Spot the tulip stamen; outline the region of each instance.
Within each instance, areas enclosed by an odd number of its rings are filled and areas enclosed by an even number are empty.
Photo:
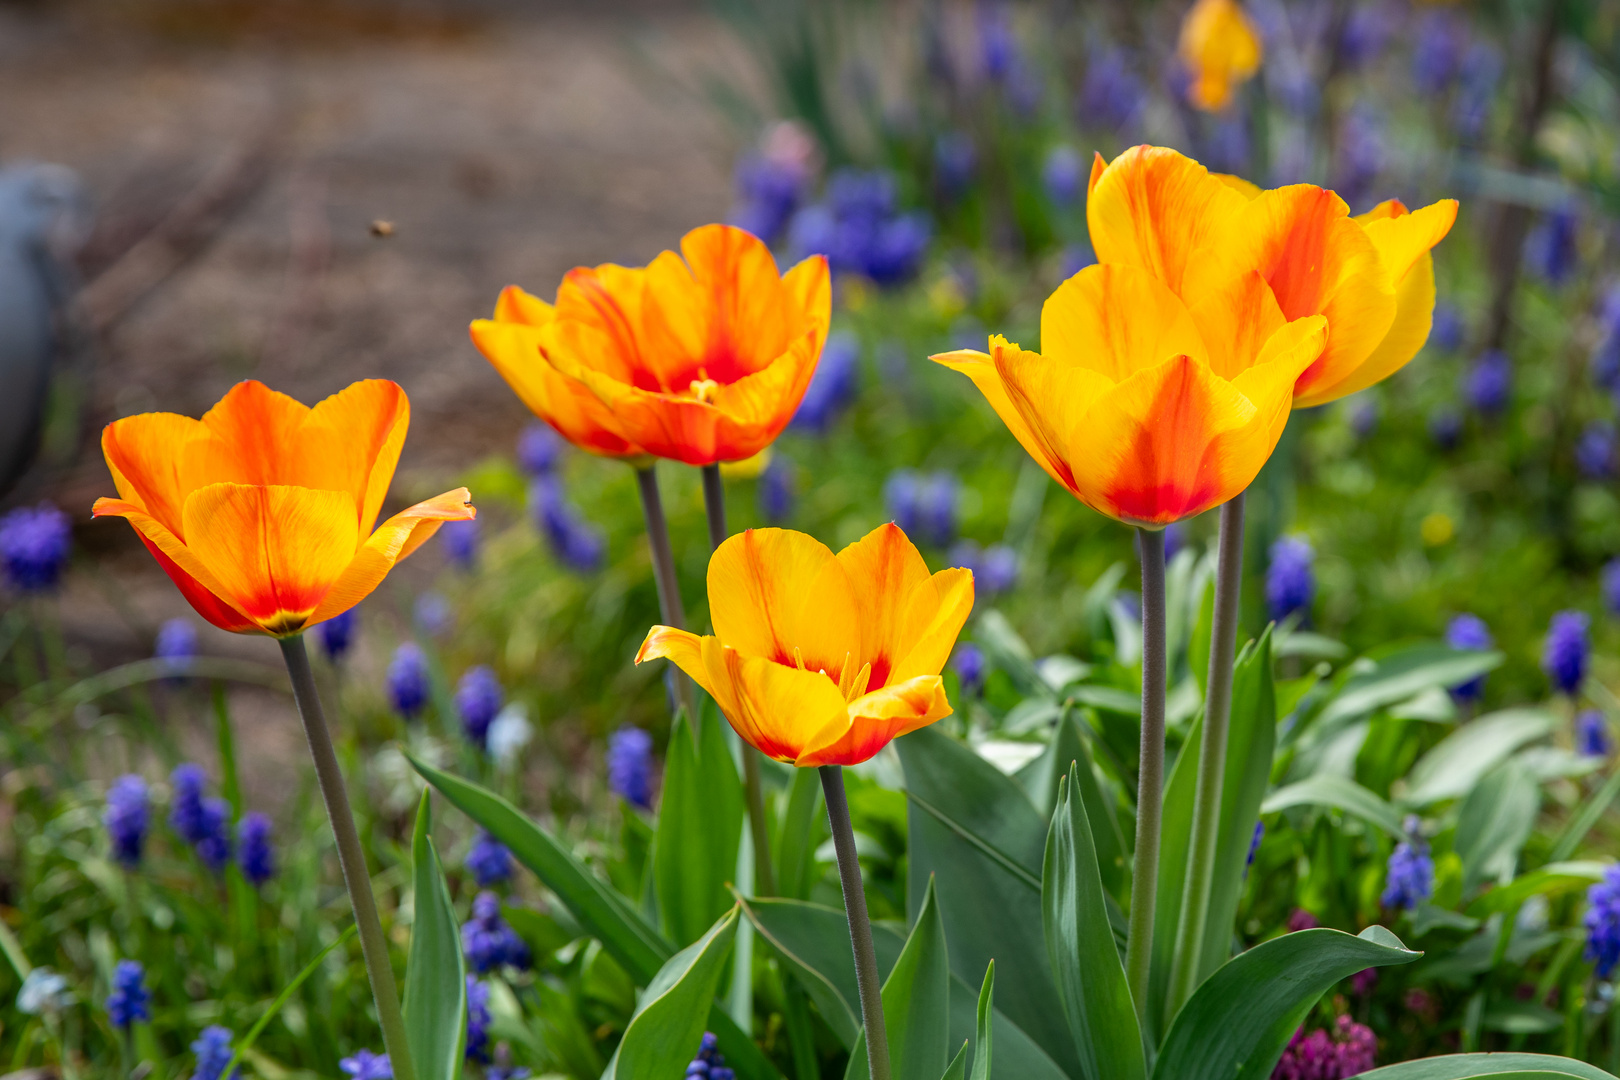
[[[706,368],[699,367],[699,378],[691,381],[688,389],[695,399],[701,403],[710,403],[710,398],[718,389],[720,384],[708,377]]]
[[[794,645],[793,652],[794,662],[796,667],[800,670],[806,670],[806,666],[804,660],[800,647]]]

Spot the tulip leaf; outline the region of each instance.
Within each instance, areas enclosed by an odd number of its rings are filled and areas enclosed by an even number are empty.
[[[1541,803],[1540,787],[1524,765],[1511,758],[1487,774],[1464,799],[1459,809],[1454,848],[1462,862],[1464,892],[1470,894],[1481,882],[1506,880],[1514,874],[1519,854],[1530,835]]]
[[[678,715],[671,729],[653,852],[655,891],[664,934],[677,945],[687,945],[701,937],[732,904],[727,884],[735,878],[744,816],[743,789],[718,719],[711,709],[700,710],[695,739],[684,712]]]
[[[978,999],[976,1014],[976,1040],[971,1080],[990,1080],[992,1067],[993,1030],[994,1026],[993,993],[995,974],[995,965],[993,960],[987,968]]]
[[[1352,721],[1366,716],[1376,710],[1403,702],[1432,687],[1446,688],[1462,684],[1501,665],[1505,659],[1502,653],[1457,650],[1442,644],[1427,642],[1400,649],[1376,659],[1370,669],[1350,676],[1316,719],[1319,737],[1328,736]]]
[[[461,1074],[466,1026],[466,972],[458,925],[431,832],[431,791],[422,791],[412,842],[414,905],[415,912],[405,977],[403,1007],[410,1056],[420,1080],[457,1080]]]
[[[967,1064],[968,1042],[964,1041],[942,1075],[941,1080],[967,1080]]]
[[[615,1054],[602,1075],[602,1080],[635,1080],[643,1077],[680,1076],[698,1052],[704,1035],[706,1018],[723,975],[738,923],[738,910],[735,906],[696,941],[673,956],[647,985]]]
[[[1319,773],[1271,792],[1264,800],[1260,809],[1265,815],[1301,806],[1317,806],[1341,810],[1380,828],[1396,839],[1404,838],[1405,832],[1401,814],[1394,806],[1350,778],[1329,773]]]
[[[1069,1076],[1079,1075],[1079,1061],[1051,972],[1042,925],[1040,886],[1046,824],[1017,783],[963,744],[929,727],[895,740],[913,807],[908,816],[909,903],[916,915],[931,875],[937,874],[936,893],[955,975],[976,979],[994,959],[1003,977],[998,1010],[1027,1034]]]
[[[406,752],[416,771],[453,804],[501,842],[556,895],[585,932],[598,941],[639,987],[648,984],[676,949],[642,918],[630,902],[596,876],[558,841],[508,801],[481,786],[429,765]],[[763,1080],[779,1080],[780,1076],[751,1038],[719,1006],[710,1009],[709,1030],[716,1034],[722,1052],[739,1076]]]
[[[1206,920],[1205,944],[1200,960],[1200,976],[1206,976],[1227,959],[1250,844],[1260,812],[1273,754],[1275,733],[1275,696],[1271,673],[1270,629],[1259,640],[1248,643],[1235,661],[1231,709],[1215,865]],[[1201,716],[1191,725],[1183,750],[1170,770],[1163,803],[1159,872],[1146,1033],[1148,1044],[1156,1046],[1173,1017],[1163,1016],[1177,931],[1181,915],[1184,881],[1189,858],[1203,720]]]
[[[1086,1076],[1125,1080],[1144,1080],[1146,1069],[1141,1033],[1127,980],[1108,921],[1101,879],[1084,800],[1076,795],[1079,764],[1074,762],[1060,789],[1045,852],[1042,901],[1045,939],[1061,1002]]]
[[[1287,934],[1263,943],[1229,961],[1201,984],[1174,1020],[1160,1048],[1153,1075],[1156,1080],[1267,1080],[1288,1042],[1323,993],[1339,981],[1362,969],[1412,962],[1423,954],[1406,949],[1392,933],[1375,925],[1356,937],[1330,929],[1312,929]]]
[[[1502,1052],[1458,1054],[1418,1060],[1375,1069],[1360,1075],[1359,1080],[1506,1080],[1527,1080],[1531,1077],[1574,1077],[1580,1080],[1614,1080],[1613,1075],[1589,1064],[1562,1057],[1525,1053]]]
[[[842,909],[784,899],[749,898],[743,901],[744,913],[807,990],[831,1029],[845,1047],[853,1047],[859,1030],[860,1012],[848,926]],[[976,1060],[974,1080],[1061,1080],[1074,1075],[1061,1070],[1019,1027],[999,1011],[988,1008],[997,1050],[991,1079],[979,1075]],[[989,1007],[988,1000],[953,973],[951,982],[949,1035],[952,1045],[972,1035],[978,1027],[975,1002]],[[880,975],[889,975],[905,942],[893,924],[879,923],[872,926]]]
[[[1424,754],[1407,774],[1407,790],[1401,801],[1414,807],[1467,795],[1488,772],[1523,746],[1546,736],[1556,729],[1558,721],[1550,712],[1526,708],[1504,710],[1480,717],[1458,728]]]
[[[1019,773],[1019,777],[1037,810],[1049,819],[1056,808],[1059,788],[1069,775],[1071,764],[1079,764],[1077,789],[1084,804],[1087,817],[1091,823],[1099,870],[1105,890],[1116,899],[1125,895],[1125,885],[1128,874],[1127,846],[1115,812],[1114,800],[1105,794],[1098,780],[1077,719],[1071,710],[1065,709],[1044,752]]]
[[[1579,861],[1549,864],[1520,876],[1508,884],[1487,891],[1467,907],[1466,914],[1482,919],[1490,914],[1511,909],[1534,895],[1551,895],[1588,887],[1602,880],[1611,864],[1597,861]]]
[[[778,895],[798,899],[808,899],[815,870],[814,852],[825,832],[826,813],[820,812],[822,792],[817,769],[792,769],[786,808],[782,815],[774,850],[776,861],[776,882]]]
[[[895,1080],[937,1080],[946,1068],[950,1042],[949,1030],[951,985],[945,933],[931,882],[918,917],[900,954],[884,982],[881,994],[892,1074]],[[864,1028],[852,1050],[845,1080],[866,1080],[870,1077]]]

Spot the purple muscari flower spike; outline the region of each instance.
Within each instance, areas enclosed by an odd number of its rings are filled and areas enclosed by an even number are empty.
[[[829,335],[816,370],[790,423],[792,427],[824,435],[840,414],[855,398],[859,389],[859,366],[860,346],[857,338],[845,330]]]
[[[434,637],[444,634],[451,626],[453,615],[449,602],[442,594],[429,591],[418,595],[413,607],[413,621],[422,632]]]
[[[1620,387],[1620,283],[1610,286],[1598,308],[1597,317],[1602,329],[1602,339],[1593,353],[1590,361],[1591,375],[1595,384],[1612,392]]]
[[[1352,993],[1359,997],[1367,997],[1376,986],[1379,978],[1378,968],[1368,968],[1360,971],[1351,977],[1351,985]]]
[[[230,819],[231,809],[229,803],[219,798],[202,799],[202,820],[205,834],[195,842],[194,847],[200,861],[212,872],[219,874],[230,860],[232,849],[230,830]]]
[[[485,1080],[529,1080],[532,1074],[529,1068],[521,1066],[510,1066],[492,1065],[485,1070]]]
[[[104,1002],[109,1020],[116,1029],[127,1030],[135,1021],[150,1021],[149,1003],[150,995],[144,983],[144,968],[139,962],[127,959],[119,961],[115,968],[112,980],[113,989]]]
[[[482,974],[505,965],[510,965],[521,969],[529,967],[531,959],[529,948],[501,916],[499,899],[493,892],[478,893],[472,904],[472,917],[462,928],[463,952],[473,971]]]
[[[1577,752],[1585,756],[1598,757],[1607,757],[1612,749],[1606,718],[1600,709],[1584,709],[1577,714],[1574,725],[1574,740]]]
[[[887,511],[892,521],[909,536],[919,533],[921,520],[920,499],[920,484],[918,474],[911,469],[900,469],[891,473],[884,487],[884,498]]]
[[[387,1054],[376,1054],[368,1049],[360,1049],[352,1057],[341,1059],[339,1063],[340,1069],[352,1080],[393,1080],[394,1074]]]
[[[1094,50],[1088,62],[1078,102],[1079,117],[1082,127],[1099,126],[1118,133],[1134,127],[1140,116],[1147,96],[1144,84],[1133,69],[1126,54],[1120,49]]]
[[[473,874],[478,887],[485,888],[508,881],[513,871],[513,858],[508,848],[486,831],[480,830],[477,839],[469,850],[464,864]]]
[[[1187,545],[1187,531],[1185,523],[1179,521],[1167,525],[1163,531],[1164,536],[1165,558],[1167,563]]]
[[[71,521],[67,515],[50,503],[43,502],[36,507],[20,507],[0,517],[0,565],[13,588],[22,593],[43,592],[54,588],[58,584],[71,552]]]
[[[233,1055],[231,1045],[233,1034],[229,1029],[218,1025],[210,1025],[201,1031],[198,1039],[189,1045],[196,1058],[196,1065],[191,1080],[221,1080],[221,1074]],[[230,1080],[236,1080],[240,1075],[240,1069],[232,1070]]]
[[[388,668],[386,678],[387,690],[392,709],[408,720],[415,719],[429,700],[430,682],[427,660],[420,647],[413,642],[404,642],[397,648]]]
[[[1399,842],[1388,860],[1386,886],[1380,900],[1386,908],[1412,909],[1427,901],[1433,892],[1434,866],[1426,844],[1420,836],[1420,820],[1414,816],[1408,816],[1405,823],[1406,838]]]
[[[981,3],[977,7],[976,18],[979,40],[982,69],[989,80],[1000,81],[1011,73],[1020,56],[1019,44],[1012,28],[1008,6],[1003,3]]]
[[[262,812],[252,811],[243,815],[237,827],[238,852],[237,856],[238,864],[246,880],[256,887],[262,887],[275,874],[276,866],[272,837],[272,824],[269,817]]]
[[[1253,864],[1265,832],[1263,821],[1257,820],[1251,839],[1246,858],[1245,873]]]
[[[1579,256],[1577,245],[1579,220],[1574,208],[1566,207],[1545,214],[1526,239],[1525,256],[1533,272],[1553,286],[1566,282],[1577,265]]]
[[[1076,243],[1065,246],[1060,253],[1059,266],[1059,275],[1062,280],[1066,280],[1088,267],[1096,264],[1097,260],[1093,251],[1088,243]]]
[[[1428,429],[1431,438],[1440,449],[1447,451],[1455,448],[1461,437],[1463,421],[1462,416],[1455,408],[1448,406],[1441,406],[1431,413],[1428,422]]]
[[[1310,606],[1315,595],[1314,551],[1309,542],[1302,537],[1284,536],[1272,544],[1270,551],[1271,559],[1266,578],[1265,595],[1270,617],[1277,622],[1297,611],[1308,618]]]
[[[1616,440],[1615,426],[1606,421],[1598,420],[1590,423],[1584,428],[1575,446],[1574,452],[1579,471],[1588,479],[1601,480],[1612,478],[1615,474]]]
[[[1338,46],[1338,58],[1350,70],[1363,67],[1375,61],[1384,50],[1394,30],[1392,14],[1389,8],[1381,4],[1363,4],[1352,9],[1341,30]]]
[[[168,821],[171,827],[186,843],[194,845],[208,836],[210,827],[204,804],[203,792],[206,784],[206,773],[200,765],[188,762],[177,766],[172,772],[170,778],[173,793]]]
[[[610,736],[606,757],[606,768],[609,788],[632,805],[644,809],[651,808],[653,779],[652,736],[643,730],[626,724]]]
[[[1588,935],[1585,950],[1585,959],[1595,962],[1598,978],[1607,979],[1620,961],[1620,865],[1607,867],[1602,881],[1591,886],[1587,893],[1588,909],[1584,917],[1584,924]]]
[[[1613,615],[1620,615],[1620,558],[1615,558],[1606,563],[1601,573],[1601,589],[1605,608]]]
[[[888,173],[843,169],[829,179],[825,203],[808,207],[796,214],[790,230],[790,247],[801,255],[824,254],[835,273],[861,273],[879,285],[899,284],[914,275],[931,239],[932,229],[925,215],[896,213],[895,181]]]
[[[181,662],[188,661],[196,655],[198,636],[196,628],[190,620],[183,618],[174,618],[164,622],[160,628],[155,641],[154,654],[155,658]]]
[[[1590,652],[1590,643],[1588,633],[1589,619],[1586,614],[1576,611],[1562,611],[1552,617],[1544,647],[1542,666],[1556,690],[1571,695],[1577,692],[1585,678]]]
[[[1464,143],[1478,142],[1486,131],[1500,78],[1503,70],[1503,63],[1500,51],[1488,42],[1480,41],[1470,46],[1461,63],[1459,89],[1453,101],[1451,114],[1454,131]]]
[[[734,174],[737,201],[731,215],[731,223],[748,230],[769,245],[777,242],[794,212],[803,201],[810,176],[810,149],[807,145],[800,149],[787,147],[787,141],[767,137],[765,151],[747,154],[739,161]],[[783,141],[782,147],[774,146],[773,141]]]
[[[1048,197],[1056,206],[1069,207],[1077,203],[1086,181],[1085,164],[1080,154],[1068,145],[1060,145],[1052,148],[1047,154],[1042,167],[1042,182]]]
[[[490,1062],[488,1029],[493,1021],[488,1006],[490,991],[488,984],[469,974],[466,978],[467,1024],[464,1056],[465,1060],[486,1065]]]
[[[564,443],[560,436],[547,424],[536,422],[526,427],[518,438],[516,452],[518,466],[532,477],[546,476],[554,471],[564,450]]]
[[[702,1039],[697,1057],[687,1067],[684,1074],[686,1080],[734,1080],[735,1075],[732,1069],[724,1065],[724,1056],[718,1051],[716,1035],[706,1032]]]
[[[1432,97],[1441,95],[1458,75],[1467,38],[1467,27],[1457,14],[1448,10],[1431,10],[1420,18],[1416,32],[1416,41],[1413,53],[1413,80],[1420,93]]]
[[[455,703],[464,733],[469,741],[483,749],[486,744],[488,728],[504,703],[504,691],[494,671],[486,665],[478,665],[468,670],[461,678],[455,696]]]
[[[1018,555],[1009,545],[997,544],[984,549],[980,562],[980,568],[976,574],[976,586],[988,598],[1010,591],[1017,583],[1020,569]]]
[[[597,530],[582,519],[574,506],[567,500],[559,480],[554,476],[540,478],[532,487],[530,495],[537,521],[554,555],[578,571],[589,572],[600,568],[606,544]]]
[[[976,596],[982,589],[982,584],[978,580],[983,570],[982,560],[983,554],[980,544],[970,539],[963,539],[952,546],[946,557],[950,567],[968,569],[975,576]]]
[[[1380,404],[1376,396],[1368,395],[1354,402],[1351,409],[1349,420],[1350,429],[1357,439],[1364,440],[1368,438],[1376,431],[1381,414]]]
[[[936,140],[934,150],[934,169],[937,184],[942,194],[948,199],[955,199],[965,192],[972,182],[977,164],[977,152],[970,136],[964,132],[950,131],[941,134]]]
[[[1454,304],[1447,302],[1439,302],[1434,307],[1428,345],[1445,352],[1452,352],[1461,347],[1466,333],[1466,325],[1460,309]]]
[[[958,677],[965,693],[976,695],[982,687],[986,672],[987,666],[982,649],[970,642],[962,642],[957,645],[951,659],[951,665]]]
[[[108,790],[106,807],[103,814],[103,822],[109,834],[114,859],[127,868],[138,866],[141,859],[149,823],[149,799],[147,786],[140,776],[127,774],[116,779]]]
[[[1357,107],[1350,112],[1343,125],[1335,163],[1335,187],[1353,208],[1365,201],[1384,165],[1385,156],[1382,118],[1367,107]]]
[[[796,476],[792,462],[780,453],[775,453],[759,479],[757,493],[758,504],[761,515],[769,525],[780,525],[788,520],[792,513],[796,494]]]
[[[1464,374],[1462,391],[1471,406],[1483,415],[1494,416],[1502,412],[1508,404],[1511,396],[1513,376],[1512,363],[1504,352],[1494,349],[1485,351]]]
[[[920,477],[906,469],[893,473],[885,489],[886,500],[894,520],[912,539],[941,546],[947,546],[956,534],[956,512],[959,493],[956,478],[948,472],[938,472]]]
[[[1469,613],[1463,613],[1456,616],[1448,623],[1445,634],[1446,643],[1453,649],[1475,651],[1490,650],[1494,645],[1494,640],[1485,622],[1477,616]],[[1450,688],[1452,696],[1460,701],[1476,701],[1482,696],[1485,676],[1480,675]]]
[[[357,621],[357,608],[352,608],[317,625],[316,629],[318,641],[323,651],[329,660],[336,661],[342,658],[351,646]]]
[[[1251,147],[1249,130],[1242,115],[1229,116],[1218,116],[1211,119],[1204,142],[1202,157],[1211,170],[1240,174],[1248,171],[1251,157]]]
[[[447,557],[459,569],[470,571],[477,562],[481,527],[478,519],[444,522],[439,531]]]

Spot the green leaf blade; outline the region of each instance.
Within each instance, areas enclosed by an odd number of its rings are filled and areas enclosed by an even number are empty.
[[[655,892],[665,935],[677,945],[685,946],[700,938],[732,904],[727,885],[735,876],[745,808],[742,787],[718,721],[704,709],[694,736],[684,714],[678,715],[671,732],[653,851]]]
[[[735,906],[694,943],[672,956],[649,983],[601,1080],[638,1080],[643,1077],[679,1076],[698,1051],[738,925],[739,910]]]
[[[403,1009],[411,1058],[420,1080],[456,1080],[460,1077],[466,1032],[466,970],[459,937],[459,928],[431,834],[430,791],[422,792],[412,842],[415,917],[405,977]]]

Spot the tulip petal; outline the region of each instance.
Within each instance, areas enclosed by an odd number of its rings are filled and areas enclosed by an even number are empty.
[[[835,682],[827,674],[783,665],[759,656],[745,656],[733,648],[720,645],[717,638],[704,638],[703,642],[704,660],[713,681],[726,684],[731,704],[723,713],[741,738],[769,757],[783,762],[799,762],[807,746],[832,744],[848,730],[852,721],[846,703]]]
[[[129,521],[145,545],[196,611],[211,623],[231,632],[257,631],[258,626],[224,599],[224,586],[165,524],[134,502],[101,497],[92,508],[93,517],[119,516]]]
[[[771,365],[804,330],[804,310],[793,303],[769,248],[753,234],[735,227],[715,224],[691,230],[680,243],[685,263],[674,257],[657,259],[648,269],[648,297],[643,326],[648,355],[667,355],[679,361],[671,387],[678,390],[693,379],[708,378],[726,385]],[[684,350],[673,349],[660,342],[659,325],[667,326]]]
[[[1192,316],[1180,299],[1161,281],[1136,267],[1100,264],[1087,267],[1060,284],[1042,306],[1040,354],[1054,364],[1085,367],[1119,383],[1135,371],[1157,365],[1170,356],[1183,353],[1203,357],[1207,351]]]
[[[190,493],[183,510],[188,547],[221,586],[220,596],[267,632],[277,636],[299,632],[355,556],[358,543],[357,510],[351,493],[288,486],[216,483]]]
[[[544,327],[543,348],[556,364],[558,350],[589,358],[589,365],[618,381],[653,390],[672,388],[660,382],[654,368],[643,359],[638,336],[642,323],[647,271],[608,263],[592,268],[578,267],[566,274],[558,290],[555,319]]]
[[[494,322],[507,322],[533,326],[543,326],[555,318],[555,306],[515,286],[506,286],[499,296],[492,317]]]
[[[633,457],[646,452],[619,434],[612,414],[588,388],[558,372],[541,351],[541,333],[538,328],[513,321],[474,320],[469,329],[474,344],[535,415],[548,423],[570,442],[590,452],[607,457]]]
[[[1068,451],[1068,432],[1095,403],[1115,388],[1115,381],[1089,368],[1055,362],[1040,354],[1010,346],[998,345],[994,351],[995,365],[1008,398],[1044,454],[1061,463],[1063,475],[1077,475],[1075,470],[1089,467],[1088,463],[1071,458]],[[1075,491],[1075,481],[1065,485]]]
[[[184,447],[179,461],[181,484],[188,495],[203,487],[222,482],[255,485],[310,485],[299,467],[299,437],[311,408],[285,394],[273,390],[253,379],[237,384],[201,418],[207,436],[189,441]]]
[[[354,554],[352,559],[332,584],[309,619],[309,625],[324,621],[352,608],[372,592],[397,563],[403,560],[434,535],[444,521],[473,519],[476,515],[467,488],[458,488],[417,504],[392,516],[374,531]]]
[[[102,434],[102,447],[118,493],[124,501],[149,513],[170,533],[178,537],[183,535],[181,516],[186,490],[180,475],[180,461],[188,442],[208,437],[208,431],[200,421],[173,413],[148,413],[117,420],[107,425]]]
[[[938,675],[972,606],[972,572],[955,568],[931,576],[922,555],[897,525],[888,522],[841,550],[835,557],[846,573],[857,608],[862,643],[857,663],[871,666],[867,687],[871,692],[914,675]],[[938,641],[953,618],[943,652],[938,649]],[[942,601],[949,598],[950,610],[942,614]],[[937,665],[925,669],[937,652]],[[911,667],[902,673],[902,663]]]
[[[707,575],[710,615],[718,638],[730,648],[789,667],[802,666],[810,672],[825,671],[836,684],[852,652],[861,646],[859,610],[843,565],[827,547],[806,534],[782,529],[750,529],[726,539],[712,555]]]
[[[1220,222],[1239,213],[1246,203],[1243,196],[1191,159],[1164,147],[1136,146],[1119,155],[1094,181],[1087,207],[1087,218],[1093,247],[1100,263],[1130,265],[1151,273],[1175,293],[1183,294],[1183,279],[1194,256]]]
[[[972,350],[960,350],[931,356],[934,362],[967,375],[983,395],[1009,430],[1030,455],[1056,482],[1072,491],[1075,483],[1068,464],[1062,455],[1062,447],[1051,443],[1027,421],[1010,394],[999,369],[997,360],[990,355]],[[989,342],[997,357],[1012,352],[1024,352],[998,335]]]
[[[1303,408],[1327,403],[1347,396],[1380,382],[1409,362],[1426,343],[1431,329],[1436,290],[1432,255],[1425,252],[1406,274],[1396,291],[1397,313],[1388,333],[1362,364],[1337,384],[1316,386],[1310,393],[1296,396],[1295,405]]]
[[[795,763],[806,768],[828,764],[853,765],[870,759],[894,739],[933,723],[952,712],[939,675],[917,677],[864,695],[847,705],[848,727],[831,742],[811,742]]]
[[[1207,346],[1210,368],[1221,377],[1231,379],[1254,363],[1266,341],[1287,322],[1272,290],[1258,271],[1251,270],[1244,273],[1229,276],[1203,295],[1191,310],[1191,316]]]
[[[409,401],[401,387],[390,380],[361,380],[313,406],[304,423],[295,449],[302,486],[351,492],[359,509],[359,534],[366,535],[372,530],[391,483],[405,439],[410,417]]]
[[[974,579],[971,571],[963,568],[950,568],[937,572],[915,590],[911,598],[908,624],[918,628],[907,641],[908,651],[900,652],[889,677],[889,683],[896,684],[921,676],[938,674],[942,671],[974,606]]]
[[[1457,200],[1445,199],[1411,213],[1394,213],[1366,222],[1363,227],[1379,254],[1386,272],[1394,282],[1401,282],[1425,254],[1445,238],[1454,224],[1458,207]]]

